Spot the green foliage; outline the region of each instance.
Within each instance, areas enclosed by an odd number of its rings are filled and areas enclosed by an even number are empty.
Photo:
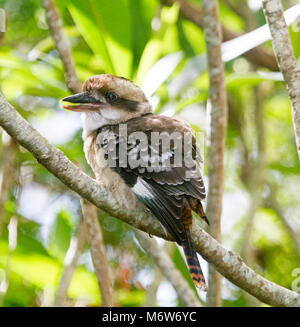
[[[68,7],[76,25],[87,43],[96,56],[100,55],[103,62],[103,70],[108,73],[119,75],[130,78],[132,75],[133,65],[138,63],[147,40],[150,36],[151,30],[151,18],[155,8],[153,1],[144,2],[124,0],[102,1],[87,1],[77,0],[75,1],[66,1]]]
[[[71,217],[66,211],[62,211],[58,213],[58,214],[54,225],[50,235],[50,241],[48,246],[48,250],[51,255],[55,257],[62,262],[70,244],[72,227],[71,226]]]
[[[290,236],[282,223],[276,215],[268,209],[264,209],[259,214],[257,218],[256,228],[253,234],[254,239],[254,243],[257,249],[257,253],[259,269],[267,279],[270,279],[276,283],[290,289],[294,277],[292,275],[292,271],[300,265],[300,258],[296,255],[293,243],[292,242]],[[269,230],[266,235],[265,230]]]
[[[178,4],[168,7],[161,6],[158,0],[63,0],[55,2],[64,21],[64,30],[70,42],[78,76],[83,81],[94,74],[111,73],[129,78],[142,87],[153,102],[155,112],[186,119],[196,131],[204,135],[201,144],[208,144],[205,134],[207,127],[206,111],[209,90],[204,32],[190,21],[181,17]],[[17,153],[15,175],[20,177],[12,188],[4,205],[4,226],[0,241],[0,306],[31,306],[52,305],[62,272],[65,257],[80,218],[80,205],[77,197],[35,160],[31,154],[20,148]],[[229,122],[226,140],[224,202],[223,218],[225,227],[223,235],[225,246],[239,252],[242,246],[250,192],[243,178],[246,159],[248,164],[246,171],[256,171],[255,160],[258,154],[256,110],[259,90],[262,95],[261,105],[263,109],[265,130],[265,178],[278,186],[277,199],[286,215],[297,214],[300,171],[296,150],[290,104],[281,75],[258,67],[240,56],[224,64],[229,104]],[[69,94],[65,82],[64,69],[47,28],[45,13],[38,0],[0,0],[0,7],[6,9],[8,26],[0,54],[1,90],[22,115],[47,137],[59,136],[54,143],[74,162],[92,175],[83,153],[82,130],[74,127],[75,114],[65,114],[59,104],[59,100]],[[139,245],[130,226],[100,211],[99,216],[108,258],[113,272],[116,303],[121,306],[141,306],[148,296],[147,274],[153,273],[153,263],[149,256]],[[290,272],[300,264],[290,235],[273,211],[266,208],[263,201],[255,218],[253,236],[255,269],[269,279],[289,289],[294,278]],[[78,301],[84,305],[101,305],[101,296],[88,249],[81,256],[67,294],[72,304]],[[221,21],[226,28],[238,33],[245,33],[246,18],[224,2],[220,2]],[[223,306],[247,306],[247,299],[241,290],[225,282]],[[170,255],[175,265],[195,293],[197,292],[191,280],[184,259],[175,245]],[[290,31],[296,57],[300,56],[299,33],[291,26]],[[16,248],[12,247],[12,232],[7,230],[12,218],[17,218]],[[252,12],[253,24],[258,27],[265,23],[262,11]],[[206,150],[204,151],[205,184],[208,170]],[[5,151],[1,140],[0,161],[5,161]],[[272,52],[271,41],[263,46]],[[30,203],[26,203],[26,191],[30,194]],[[268,187],[264,188],[264,196],[268,196]],[[238,6],[239,0],[230,2]],[[198,7],[199,1],[192,1]]]

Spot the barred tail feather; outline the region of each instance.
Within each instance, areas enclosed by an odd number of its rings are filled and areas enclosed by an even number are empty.
[[[203,274],[196,252],[194,249],[192,241],[190,235],[189,231],[187,231],[187,239],[182,245],[185,255],[187,262],[187,263],[191,277],[196,287],[203,291],[207,291],[207,287],[204,275]]]

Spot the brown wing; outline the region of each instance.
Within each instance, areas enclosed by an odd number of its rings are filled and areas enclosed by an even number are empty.
[[[181,220],[182,202],[184,198],[193,198],[199,201],[205,198],[205,187],[200,172],[200,164],[201,160],[193,131],[188,124],[176,119],[159,115],[148,114],[142,117],[134,119],[126,122],[127,134],[122,136],[120,126],[109,126],[102,128],[99,134],[101,137],[98,141],[99,145],[106,150],[108,157],[112,154],[108,139],[114,139],[116,150],[112,156],[116,161],[115,169],[132,189],[138,198],[146,205],[168,230],[180,245],[186,238],[184,226]],[[191,142],[186,148],[193,160],[193,164],[187,165],[183,159],[180,166],[175,158],[180,148],[178,138],[181,137],[181,141]],[[147,147],[137,141],[137,137],[130,137],[135,132],[142,132],[147,140]],[[170,141],[170,147],[166,150],[162,143],[166,136],[173,133],[174,139]],[[122,151],[124,151],[124,144],[127,144],[126,149],[126,153],[127,163],[122,162]],[[154,133],[164,133],[163,138],[157,139],[151,139]],[[138,161],[141,151],[144,155],[144,161]],[[111,135],[108,137],[103,137],[103,135]],[[184,149],[184,143],[181,148]]]

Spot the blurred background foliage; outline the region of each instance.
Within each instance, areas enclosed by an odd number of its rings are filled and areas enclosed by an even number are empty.
[[[272,281],[291,289],[293,269],[300,267],[299,216],[300,171],[294,138],[290,105],[285,86],[278,76],[234,53],[236,49],[232,48],[234,59],[225,63],[229,108],[229,122],[226,143],[224,205],[222,224],[224,246],[240,253],[256,271]],[[78,75],[82,82],[92,74],[111,73],[129,78],[142,87],[152,102],[155,112],[178,117],[187,120],[199,134],[203,147],[205,180],[207,185],[206,149],[209,144],[207,112],[209,108],[204,34],[200,28],[190,21],[181,17],[178,5],[164,6],[157,0],[61,0],[55,2],[63,18],[65,31],[70,41]],[[15,144],[2,132],[0,159],[2,184],[1,188],[0,215],[2,234],[0,240],[0,306],[42,306],[53,305],[66,254],[80,217],[80,199],[37,163],[33,156]],[[67,156],[92,174],[85,160],[82,148],[80,116],[76,114],[63,111],[58,100],[70,94],[65,84],[63,68],[50,36],[44,11],[38,0],[0,0],[0,7],[5,9],[7,14],[7,30],[0,52],[1,88],[7,98],[24,117]],[[160,275],[149,256],[139,245],[130,226],[100,211],[99,216],[108,258],[114,275],[116,304],[120,306],[139,306],[144,304],[177,306],[181,304],[171,284]],[[265,24],[259,1],[229,0],[220,2],[220,15],[222,24],[232,31],[242,34]],[[100,306],[101,297],[87,245],[72,280],[68,293],[70,305]],[[252,300],[239,289],[224,279],[223,306],[249,306]],[[173,244],[168,244],[168,250],[175,264],[193,288],[180,250]],[[296,56],[300,55],[300,33],[290,28]],[[269,40],[262,46],[268,51],[273,51]],[[287,9],[298,1],[283,1]],[[200,7],[201,1],[189,1]],[[206,296],[200,293],[201,302]],[[159,242],[165,248],[167,243]]]

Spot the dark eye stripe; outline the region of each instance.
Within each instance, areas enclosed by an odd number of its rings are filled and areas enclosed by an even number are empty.
[[[120,108],[130,111],[134,111],[137,109],[139,102],[134,100],[130,100],[125,98],[120,97],[115,93],[111,91],[109,91],[105,93],[105,97],[108,103],[114,104],[114,105],[119,107]]]
[[[118,98],[116,102],[114,103],[116,104],[120,107],[125,109],[129,111],[135,111],[137,108],[139,104],[139,102],[138,101],[130,100],[122,98]]]

